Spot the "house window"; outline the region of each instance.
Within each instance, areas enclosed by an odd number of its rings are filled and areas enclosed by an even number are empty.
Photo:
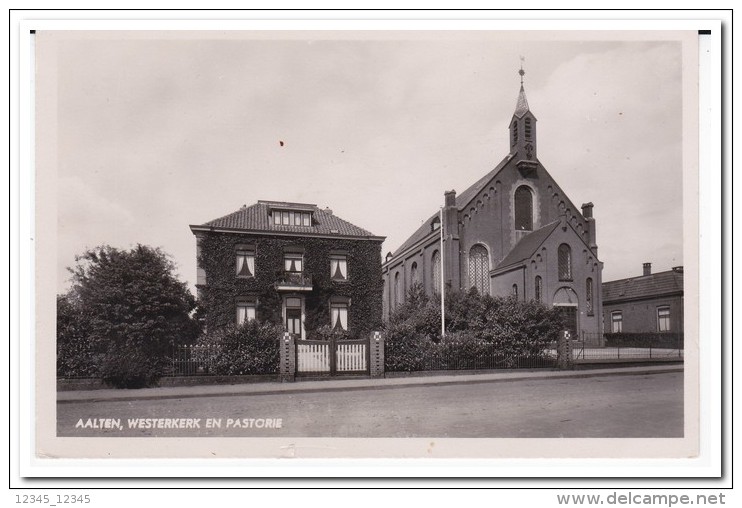
[[[593,282],[592,278],[586,278],[586,309],[588,315],[593,315]]]
[[[236,307],[236,324],[240,326],[248,322],[256,319],[256,304],[255,300],[248,300],[238,300]]]
[[[347,262],[347,256],[343,255],[330,255],[330,275],[332,280],[337,281],[345,281],[348,279]]]
[[[531,231],[533,228],[533,194],[530,188],[524,185],[517,188],[514,195],[515,217],[515,229],[518,231]]]
[[[348,331],[348,303],[344,302],[331,302],[330,310],[331,312],[331,325],[334,330],[339,330]]]
[[[469,258],[469,283],[471,288],[477,288],[480,294],[489,294],[489,272],[488,253],[485,247],[478,243],[471,248]]]
[[[301,273],[303,270],[303,255],[299,253],[284,253],[284,269],[286,272]]]
[[[622,333],[622,311],[615,311],[611,313],[611,329],[612,333]]]
[[[285,299],[285,323],[286,331],[294,335],[302,336],[302,302],[301,298],[295,297],[289,297]]]
[[[558,249],[558,264],[559,280],[566,281],[572,281],[571,251],[570,245],[565,244],[561,244]]]
[[[513,284],[512,289],[512,295],[516,300],[518,297],[518,288],[517,284]]]
[[[657,318],[658,328],[657,328],[659,332],[667,332],[671,331],[670,316],[670,307],[659,307],[657,310]]]
[[[442,288],[441,287],[441,260],[439,251],[434,251],[432,258],[431,278],[434,292],[440,292]]]
[[[413,262],[411,266],[410,273],[410,278],[411,284],[416,284],[418,281],[418,273],[417,271],[418,267],[416,262]]]
[[[255,251],[252,249],[237,248],[236,253],[236,276],[240,278],[247,278],[255,276]]]
[[[542,284],[542,279],[540,276],[536,276],[535,279],[535,287],[534,285],[535,290],[534,292],[535,300],[540,303],[542,300],[542,293],[543,289]]]

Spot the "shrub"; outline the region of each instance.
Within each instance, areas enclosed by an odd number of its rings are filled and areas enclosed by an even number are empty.
[[[194,350],[194,358],[203,365],[209,373],[219,375],[233,375],[270,374],[278,372],[279,360],[279,339],[283,329],[270,323],[259,323],[255,321],[251,321],[239,326],[230,325],[202,335],[199,339]]]
[[[440,308],[433,298],[428,297],[420,287],[413,286],[405,301],[391,316],[385,329],[386,333],[385,366],[388,371],[406,371],[440,369],[505,368],[517,367],[525,359],[545,358],[545,351],[551,342],[556,340],[562,327],[561,317],[557,310],[532,301],[525,302],[512,298],[504,298],[481,295],[475,290],[467,292],[449,292],[446,296],[446,337],[440,338]]]

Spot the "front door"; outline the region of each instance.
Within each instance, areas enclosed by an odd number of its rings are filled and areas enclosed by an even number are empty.
[[[284,307],[285,325],[286,331],[299,338],[303,338],[303,328],[302,323],[303,311],[302,298],[290,296],[285,298],[284,303]]]
[[[557,305],[556,307],[559,311],[562,316],[563,325],[565,330],[569,331],[570,334],[573,340],[578,340],[579,338],[577,334],[577,306],[571,305]]]

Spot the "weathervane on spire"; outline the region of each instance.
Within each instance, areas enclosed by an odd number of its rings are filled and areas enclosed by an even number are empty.
[[[521,65],[518,74],[519,72],[521,83],[521,87],[523,84],[523,77],[525,73],[525,72],[523,69],[523,62],[525,61],[525,57],[524,56],[520,56]]]

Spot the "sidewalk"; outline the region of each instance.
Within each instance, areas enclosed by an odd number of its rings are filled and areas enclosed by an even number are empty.
[[[190,398],[196,397],[260,395],[287,393],[387,389],[408,386],[426,386],[519,381],[533,379],[548,379],[581,378],[601,376],[622,375],[653,374],[683,371],[683,365],[646,366],[566,371],[512,371],[492,373],[453,374],[426,376],[408,376],[374,379],[341,379],[301,380],[291,383],[266,382],[224,385],[208,385],[173,387],[162,387],[131,390],[114,389],[57,392],[57,403],[103,401],[113,401]]]

